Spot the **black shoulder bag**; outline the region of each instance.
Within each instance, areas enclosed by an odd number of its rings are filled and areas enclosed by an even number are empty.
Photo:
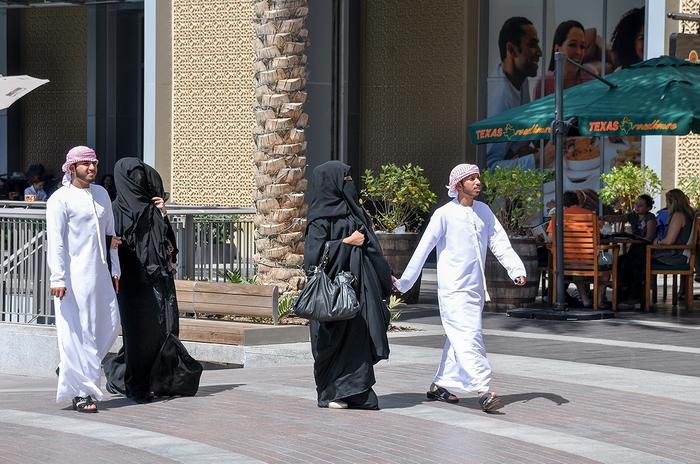
[[[323,255],[319,265],[312,268],[312,273],[300,295],[295,302],[293,310],[297,317],[321,321],[336,321],[352,319],[359,312],[360,307],[353,284],[356,280],[352,273],[347,271],[342,271],[337,274],[334,280],[331,280],[325,272],[329,257],[329,242],[326,242]]]

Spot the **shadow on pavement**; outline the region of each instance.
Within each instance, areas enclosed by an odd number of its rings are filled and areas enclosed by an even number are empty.
[[[424,393],[392,393],[378,397],[381,409],[401,409],[427,403],[439,403],[439,402],[427,399]],[[528,392],[530,393],[512,394],[499,396],[504,407],[514,403],[525,403],[535,399],[542,398],[550,401],[558,406],[569,403],[569,400],[559,395],[545,392]],[[472,397],[460,397],[460,402],[454,406],[477,410],[481,409],[476,396]]]
[[[115,395],[110,398],[98,402],[98,407],[100,411],[103,411],[125,407],[172,401],[187,397],[176,396],[168,397],[164,396],[155,398],[149,402],[138,402],[129,398],[118,395]],[[205,397],[213,395],[236,388],[244,384],[222,384],[218,385],[200,386],[196,395],[196,397]],[[72,410],[71,406],[64,408],[64,410]]]

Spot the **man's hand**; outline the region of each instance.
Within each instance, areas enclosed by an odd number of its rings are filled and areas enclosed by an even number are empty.
[[[118,294],[119,292],[119,277],[115,276],[112,277],[113,282],[114,290],[115,288],[115,293]]]
[[[518,286],[524,286],[526,282],[526,280],[525,276],[518,276],[514,281],[514,283]]]
[[[165,202],[163,198],[159,197],[154,197],[151,199],[155,206],[160,209],[162,215],[164,218],[167,214],[167,211],[165,206]]]
[[[113,236],[111,240],[111,249],[117,250],[116,249],[122,244],[122,240],[121,237],[119,237]]]
[[[54,297],[60,298],[59,299],[59,301],[63,299],[66,293],[66,288],[64,287],[58,287],[54,288],[50,288],[50,294]]]
[[[358,231],[354,231],[350,236],[343,239],[343,243],[344,243],[355,246],[360,246],[364,245],[365,235]]]

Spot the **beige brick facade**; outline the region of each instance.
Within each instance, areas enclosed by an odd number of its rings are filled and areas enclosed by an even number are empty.
[[[172,0],[172,86],[172,184],[173,200],[181,204],[249,207],[252,203],[251,195],[254,184],[252,154],[254,149],[252,130],[255,124],[253,110],[254,96],[253,53],[251,42],[254,36],[252,27],[253,3],[249,0]]]

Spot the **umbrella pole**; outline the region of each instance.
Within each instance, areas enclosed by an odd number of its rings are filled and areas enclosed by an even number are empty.
[[[555,305],[555,309],[560,310],[566,310],[566,299],[563,263],[564,263],[563,229],[564,225],[563,216],[563,179],[564,175],[563,156],[563,147],[565,128],[563,117],[563,66],[566,59],[565,55],[560,52],[556,52],[554,57],[555,61],[555,115],[553,124],[555,149],[555,171],[556,175],[555,180],[555,196],[556,208],[555,223],[556,245],[556,283],[557,297]]]

